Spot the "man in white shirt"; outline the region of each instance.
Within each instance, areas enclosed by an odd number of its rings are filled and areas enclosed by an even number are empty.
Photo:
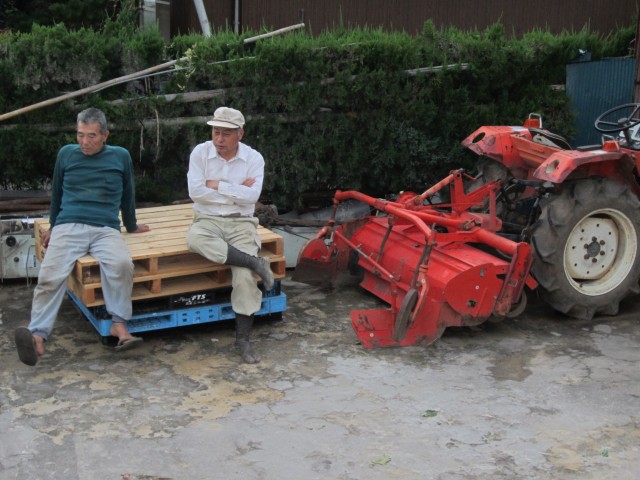
[[[240,111],[225,106],[215,110],[213,120],[207,122],[212,128],[212,140],[196,145],[190,156],[188,175],[189,194],[194,203],[195,217],[187,235],[187,244],[191,250],[214,262],[231,265],[232,277],[231,305],[236,315],[236,346],[245,363],[257,363],[260,359],[249,342],[254,315],[261,307],[262,293],[253,274],[261,276],[266,291],[272,290],[274,282],[269,260],[258,256],[261,245],[257,230],[258,220],[254,215],[255,205],[260,196],[264,177],[264,160],[261,154],[241,141],[244,135],[245,118]]]

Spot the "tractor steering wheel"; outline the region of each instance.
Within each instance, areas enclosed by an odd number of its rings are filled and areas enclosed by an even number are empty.
[[[595,129],[602,133],[616,133],[622,131],[626,132],[631,128],[639,124],[640,124],[640,118],[637,116],[640,110],[640,104],[631,103],[612,108],[599,116],[595,121]],[[613,114],[621,115],[619,112],[624,112],[622,117],[612,118],[607,119],[608,116],[613,116]]]

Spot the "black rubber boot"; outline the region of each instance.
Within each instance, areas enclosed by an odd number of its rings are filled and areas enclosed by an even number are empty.
[[[226,264],[248,268],[252,270],[262,278],[265,289],[268,291],[272,290],[274,283],[274,279],[270,267],[270,261],[266,258],[254,256],[245,253],[232,246],[228,246],[228,250]]]
[[[236,314],[236,341],[235,345],[236,349],[240,354],[245,363],[252,364],[259,362],[260,358],[254,351],[250,341],[250,336],[254,318],[254,315],[246,315]]]

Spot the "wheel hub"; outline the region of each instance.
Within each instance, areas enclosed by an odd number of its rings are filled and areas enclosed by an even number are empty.
[[[569,237],[567,245],[566,270],[569,276],[575,280],[591,280],[598,279],[605,275],[611,268],[616,259],[619,237],[618,229],[614,221],[610,219],[594,217],[587,217],[577,224]]]
[[[603,247],[605,243],[604,239],[599,241],[595,236],[590,244],[585,244],[584,247],[586,251],[584,259],[592,258],[597,261],[597,255],[605,255],[604,250],[601,250],[601,244]]]

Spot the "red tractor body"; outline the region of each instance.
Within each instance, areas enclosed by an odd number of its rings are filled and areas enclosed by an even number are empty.
[[[640,152],[622,146],[620,141],[612,138],[604,141],[601,145],[597,145],[571,149],[564,139],[540,128],[541,120],[529,118],[524,124],[530,127],[489,126],[481,127],[466,138],[462,144],[480,156],[489,158],[504,166],[514,178],[532,179],[560,184],[573,174],[579,172],[587,177],[599,176],[614,179],[619,182],[628,184],[639,195],[638,182],[630,174],[640,166]]]
[[[640,143],[635,141],[629,130],[640,123],[637,117],[640,105],[631,104],[604,113],[595,124],[600,131],[624,131],[624,138],[606,138],[601,145],[573,150],[565,139],[541,128],[540,116],[530,116],[523,127],[481,127],[461,143],[482,157],[477,177],[468,176],[460,169],[419,195],[405,191],[393,201],[377,199],[354,191],[338,191],[334,198],[334,217],[300,253],[293,279],[310,283],[322,283],[345,270],[357,271],[362,277],[361,286],[386,304],[383,308],[351,311],[352,326],[364,347],[427,345],[438,339],[447,326],[474,326],[491,318],[515,317],[526,307],[526,289],[537,291],[553,308],[573,317],[590,318],[597,314],[616,314],[621,300],[637,292],[640,273],[640,205],[637,179]],[[339,225],[333,220],[340,202],[353,199],[370,205],[373,215]],[[621,109],[632,109],[631,114],[612,123],[606,116]],[[448,197],[448,203],[435,200]]]

